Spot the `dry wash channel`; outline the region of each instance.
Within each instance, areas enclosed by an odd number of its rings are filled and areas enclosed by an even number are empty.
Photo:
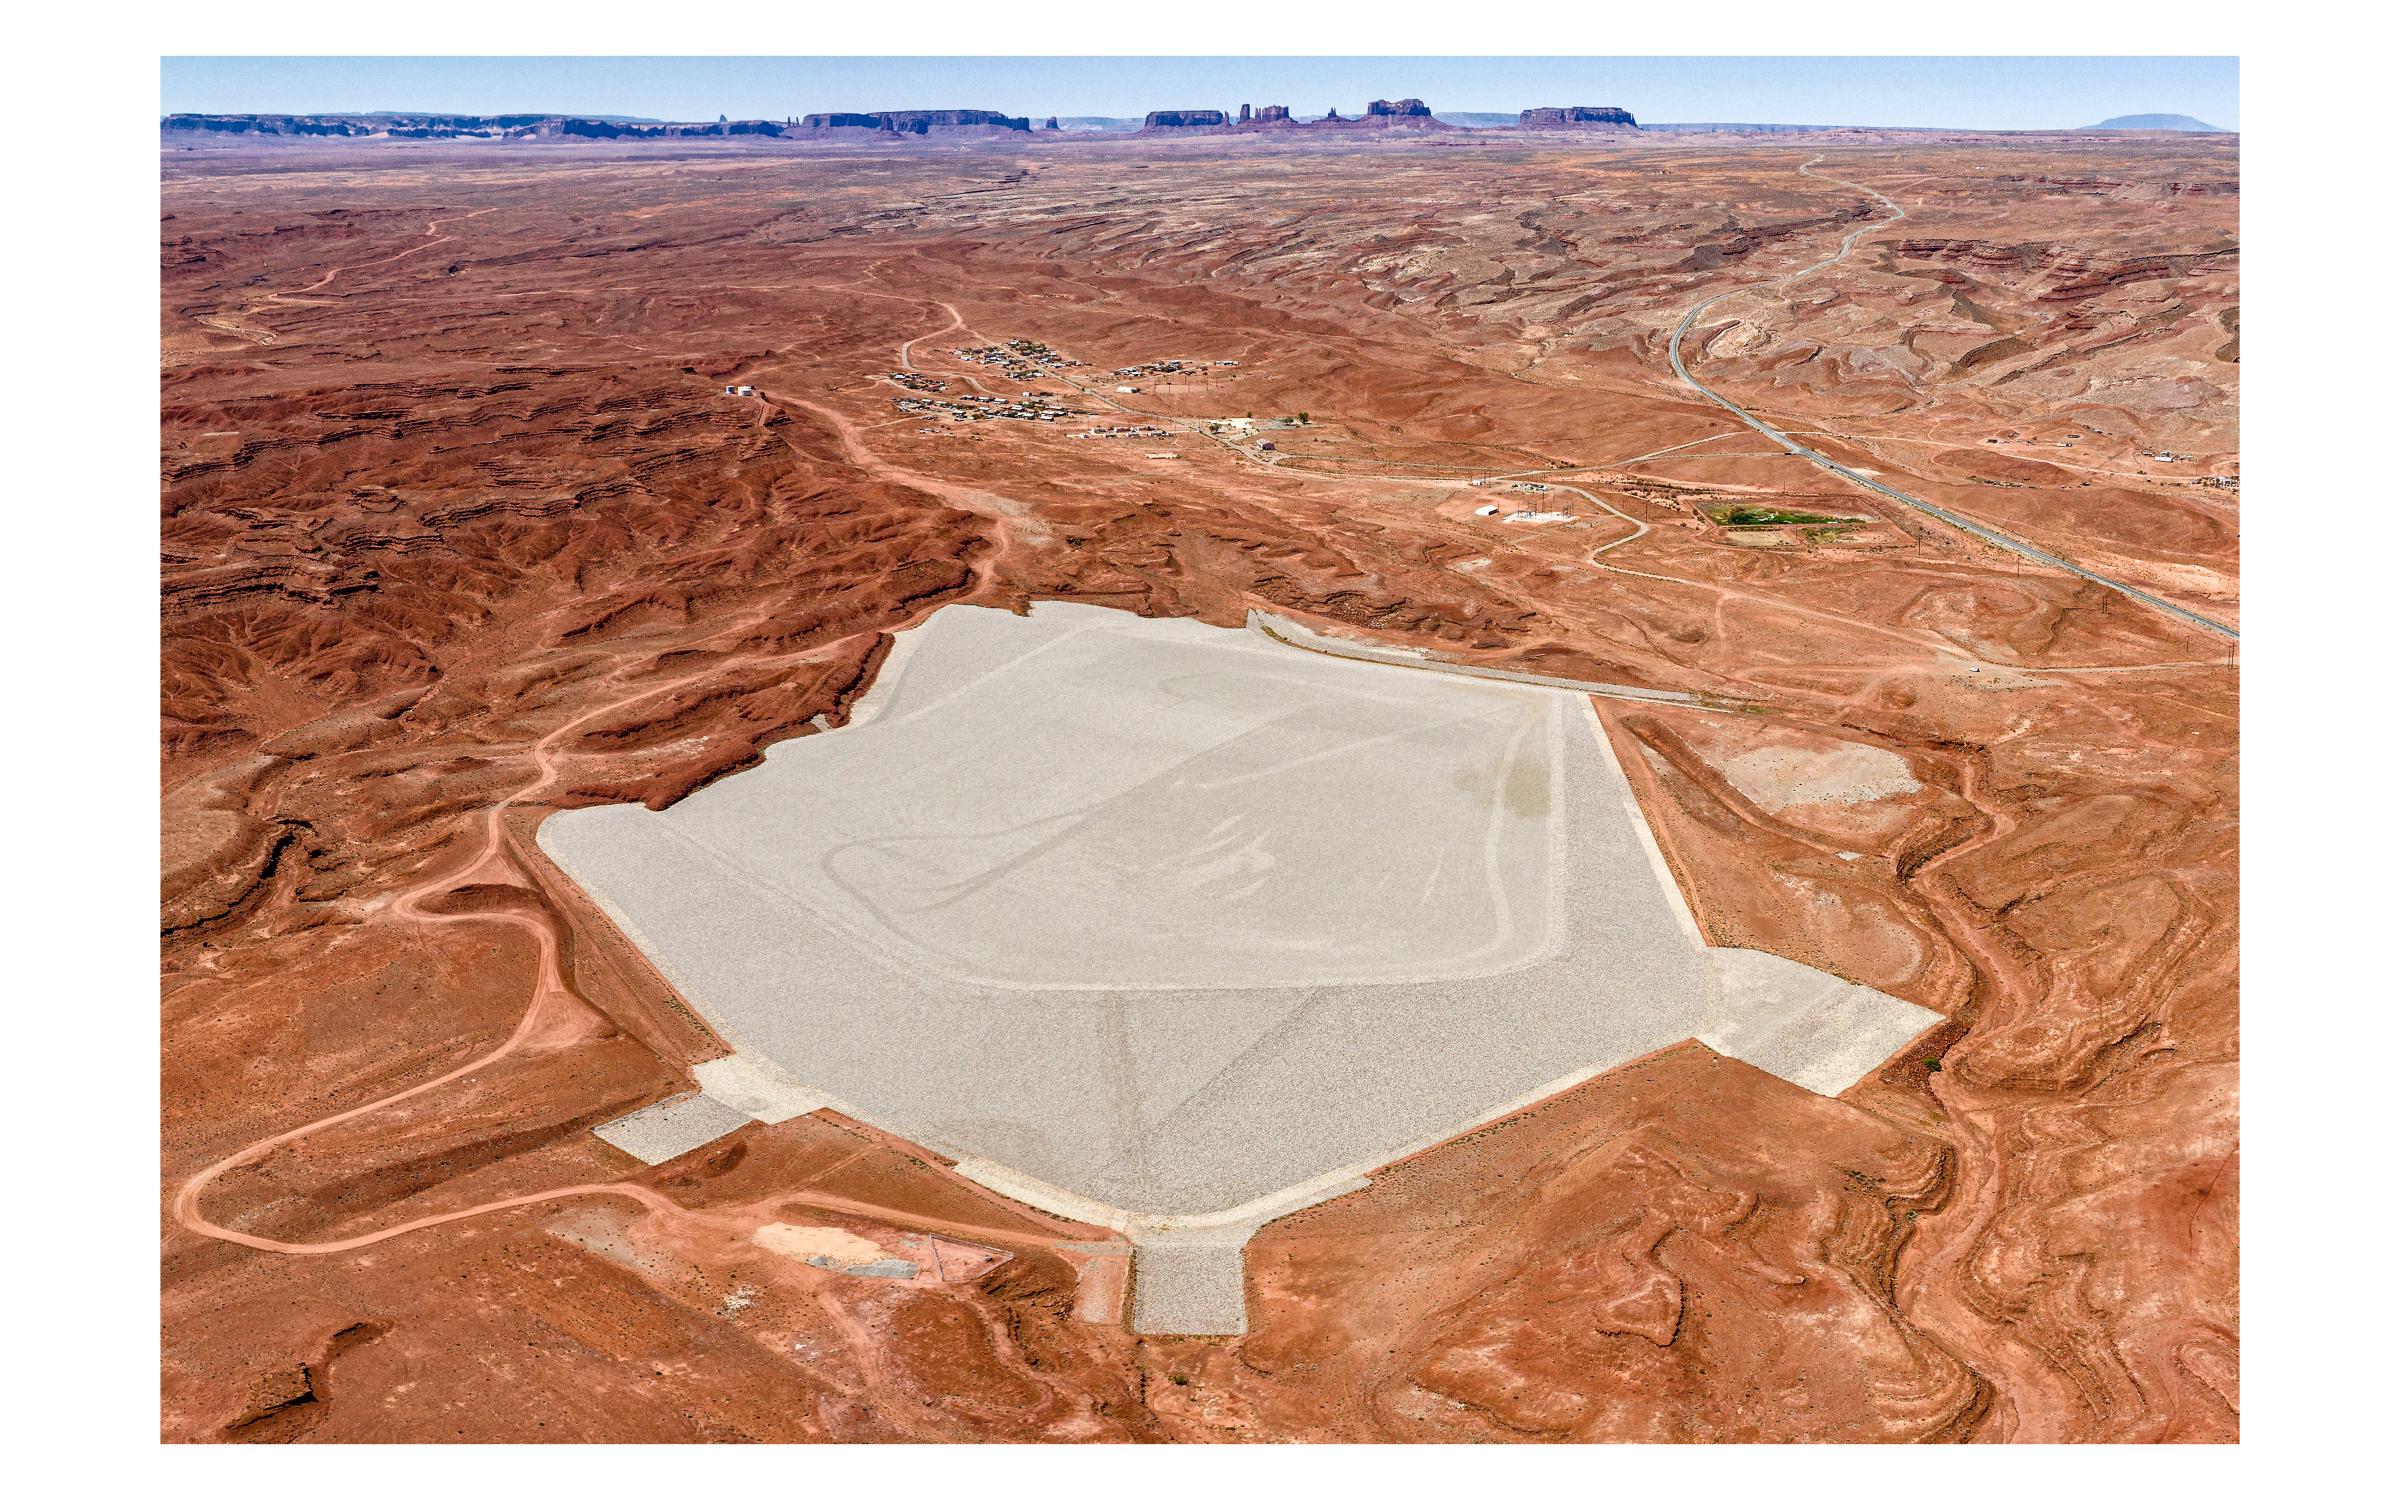
[[[628,804],[566,812],[545,822],[539,839],[737,1050],[694,1105],[618,1134],[672,1154],[745,1122],[828,1105],[955,1158],[966,1175],[1056,1213],[1125,1230],[1137,1245],[1136,1330],[1231,1334],[1245,1326],[1241,1246],[1261,1223],[1359,1186],[1374,1168],[1656,1048],[1693,1037],[1820,1093],[1844,1089],[1937,1018],[1923,1009],[1770,955],[1703,947],[1584,695],[1552,687],[1453,676],[1295,650],[1264,635],[1056,602],[1022,615],[957,605],[907,633],[851,727],[775,746],[765,763],[658,813]]]

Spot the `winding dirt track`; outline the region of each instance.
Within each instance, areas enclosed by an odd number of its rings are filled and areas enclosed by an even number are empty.
[[[565,722],[538,741],[530,752],[536,779],[493,805],[485,818],[482,845],[461,871],[433,876],[399,896],[392,909],[401,920],[428,923],[497,922],[529,932],[537,945],[538,966],[534,993],[515,1030],[496,1047],[443,1074],[392,1094],[261,1139],[188,1178],[173,1198],[176,1223],[196,1233],[258,1249],[290,1254],[324,1254],[354,1249],[413,1231],[535,1202],[590,1193],[615,1193],[658,1206],[666,1202],[651,1190],[630,1184],[590,1184],[552,1190],[417,1219],[398,1226],[341,1241],[310,1244],[260,1238],[216,1224],[203,1215],[199,1200],[211,1182],[287,1143],[402,1102],[489,1067],[522,1048],[540,1030],[554,1001],[577,1001],[560,968],[558,939],[550,924],[523,912],[438,913],[425,910],[426,900],[493,875],[501,885],[528,885],[505,853],[504,814],[516,803],[547,790],[557,780],[556,746],[585,725],[630,703],[700,681],[715,673],[710,668],[623,694]]]
[[[354,1250],[417,1231],[544,1202],[589,1195],[621,1196],[654,1210],[681,1211],[678,1205],[648,1187],[628,1182],[585,1183],[507,1198],[416,1219],[342,1240],[308,1243],[270,1239],[220,1225],[204,1214],[200,1200],[212,1182],[290,1142],[413,1099],[503,1061],[539,1035],[559,1002],[583,1005],[560,969],[558,937],[548,921],[517,911],[446,913],[427,910],[426,902],[455,889],[485,883],[531,888],[507,852],[504,818],[509,809],[556,784],[558,747],[581,728],[630,704],[706,680],[721,669],[712,667],[632,689],[564,722],[537,741],[530,753],[534,780],[493,805],[485,815],[481,845],[460,870],[434,875],[399,896],[390,910],[402,921],[425,923],[497,922],[529,932],[537,946],[538,966],[533,994],[514,1031],[497,1046],[442,1074],[388,1095],[261,1139],[197,1172],[182,1184],[171,1202],[176,1223],[196,1234],[276,1254],[321,1255]],[[849,460],[877,477],[935,495],[948,503],[1002,521],[1024,513],[1024,507],[983,490],[927,476],[884,459],[865,444],[855,424],[838,411],[794,397],[776,403],[807,412],[831,428]],[[919,1216],[822,1194],[797,1192],[781,1195],[786,1200],[981,1238],[1050,1248],[1077,1243],[1052,1235],[1028,1235]],[[745,667],[810,660],[857,638],[854,634],[792,653],[744,661]],[[1000,526],[998,546],[986,549],[973,565],[978,590],[987,584],[1007,545],[1007,526]],[[965,326],[956,308],[939,302],[951,322],[900,345],[902,363],[918,342]],[[339,273],[337,268],[313,284],[320,287]],[[431,238],[401,255],[441,242]],[[437,219],[425,231],[434,237],[442,220]]]
[[[539,953],[534,993],[515,1029],[502,1043],[453,1069],[405,1089],[261,1139],[189,1177],[172,1199],[176,1223],[193,1233],[263,1251],[293,1255],[327,1255],[357,1250],[410,1233],[542,1203],[592,1195],[620,1196],[657,1212],[696,1214],[643,1184],[621,1181],[582,1183],[491,1201],[332,1241],[293,1242],[254,1235],[213,1222],[203,1213],[200,1199],[213,1181],[287,1143],[417,1097],[500,1062],[538,1036],[557,1003],[583,1004],[560,971],[558,938],[548,923],[521,912],[440,913],[425,910],[425,901],[469,884],[494,883],[530,887],[507,853],[503,818],[510,807],[549,789],[558,780],[557,747],[585,725],[632,703],[702,681],[716,674],[713,668],[637,688],[567,720],[536,743],[530,754],[536,778],[488,811],[480,848],[461,870],[429,878],[399,897],[392,909],[402,920],[428,923],[499,922],[531,933]],[[934,1217],[807,1189],[776,1194],[778,1201],[873,1218],[924,1231],[948,1233],[969,1239],[1050,1250],[1078,1248],[1082,1242],[1053,1233],[1014,1231]],[[846,637],[765,662],[797,662],[823,655],[855,637]]]

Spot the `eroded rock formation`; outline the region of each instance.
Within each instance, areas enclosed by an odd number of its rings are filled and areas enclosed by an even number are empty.
[[[1518,127],[1526,129],[1544,129],[1598,127],[1639,129],[1636,119],[1626,109],[1610,106],[1535,107],[1521,111]]]
[[[243,138],[386,138],[398,140],[498,139],[515,140],[658,140],[718,136],[781,136],[789,124],[763,119],[698,123],[666,123],[541,114],[463,115],[376,114],[326,115],[229,114],[223,115],[176,114],[161,118],[162,132]]]
[[[860,113],[817,113],[801,117],[804,129],[870,129],[896,134],[923,135],[939,131],[982,130],[1026,131],[1030,120],[981,109],[943,109],[939,110],[903,110]]]
[[[1143,130],[1206,128],[1222,127],[1228,123],[1225,112],[1214,109],[1184,110],[1153,110],[1145,116]]]

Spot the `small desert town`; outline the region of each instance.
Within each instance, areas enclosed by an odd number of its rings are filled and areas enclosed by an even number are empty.
[[[325,1484],[436,1482],[514,1490],[595,1460],[626,1486],[701,1444],[744,1466],[811,1444],[812,1485],[953,1490],[1072,1447],[1124,1485],[1589,1486],[1596,1478],[1859,1486],[1901,1445],[1977,1447],[1919,1485],[2121,1487],[2159,1450],[2268,1448],[2332,1411],[2281,1416],[2281,1351],[2244,1356],[2244,1285],[2312,1285],[2279,1242],[2324,1229],[2243,1201],[2243,1084],[2288,1129],[2281,1070],[2245,1053],[2244,926],[2289,888],[2372,889],[2244,845],[2243,796],[2329,778],[2243,754],[2243,273],[2288,216],[2242,198],[2250,62],[2202,16],[2168,55],[2107,16],[2074,41],[1866,42],[1875,16],[1611,18],[1688,44],[1507,57],[1493,17],[1279,53],[1284,19],[1240,6],[1148,51],[1068,11],[825,18],[881,44],[811,44],[794,17],[657,16],[616,51],[613,6],[567,56],[508,51],[462,21],[393,16],[390,43],[249,40],[162,50],[139,95],[138,212],[156,217],[158,384],[156,598],[158,1104],[131,1204],[157,1221],[156,1385],[126,1406],[146,1457],[262,1444],[310,1449]]]

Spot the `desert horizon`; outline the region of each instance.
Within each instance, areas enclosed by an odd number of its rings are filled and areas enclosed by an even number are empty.
[[[2052,130],[1656,125],[1632,99],[1528,89],[1515,123],[1456,124],[1410,93],[1336,120],[1259,95],[1096,130],[1000,109],[816,110],[668,127],[636,116],[160,110],[161,1439],[168,1443],[2231,1443],[2239,1441],[2240,134],[2181,126],[2097,128],[2159,95]]]

